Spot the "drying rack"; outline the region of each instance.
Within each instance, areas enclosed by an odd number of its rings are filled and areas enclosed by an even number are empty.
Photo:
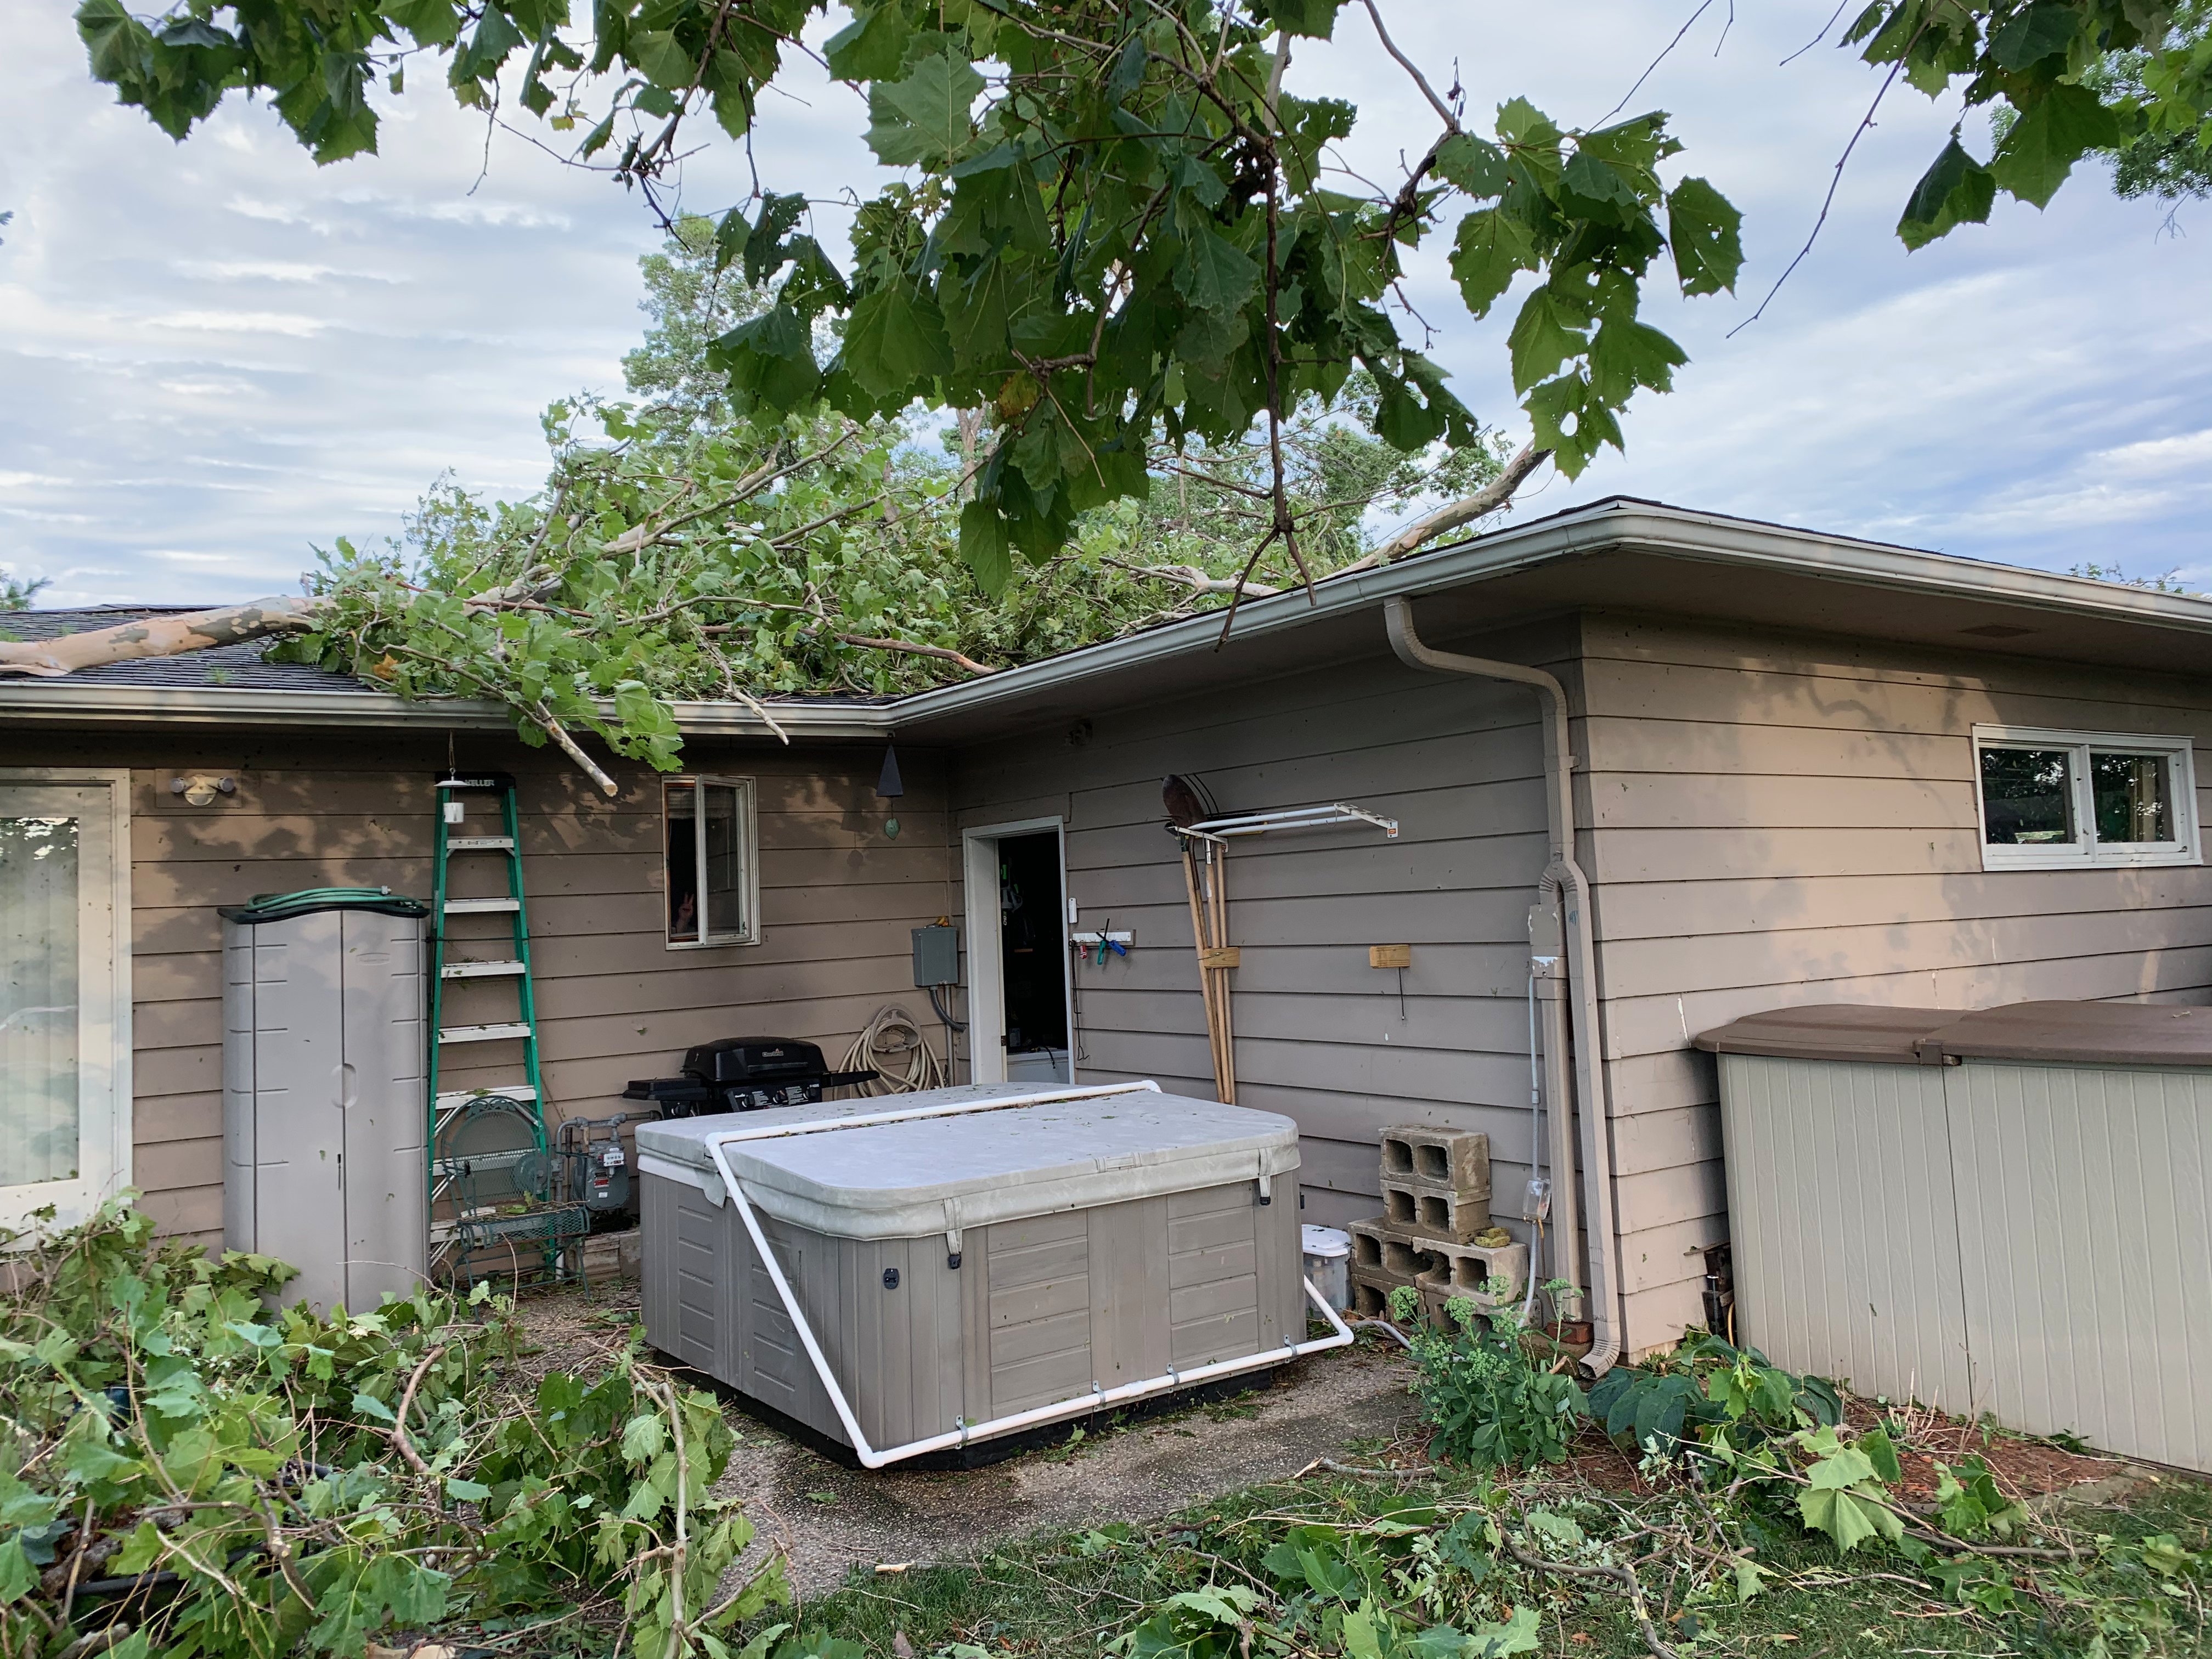
[[[1188,824],[1170,823],[1167,827],[1180,841],[1198,958],[1217,1097],[1223,1103],[1237,1104],[1233,1029],[1228,974],[1241,964],[1241,950],[1228,942],[1225,885],[1226,852],[1231,841],[1283,831],[1364,824],[1382,830],[1386,839],[1397,839],[1399,822],[1343,801],[1324,805],[1207,817]]]

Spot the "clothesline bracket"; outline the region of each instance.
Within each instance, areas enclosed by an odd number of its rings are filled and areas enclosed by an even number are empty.
[[[1235,839],[1289,830],[1318,829],[1362,823],[1381,829],[1386,839],[1397,839],[1400,830],[1399,822],[1348,803],[1338,802],[1320,805],[1279,809],[1210,818],[1187,825],[1168,824],[1170,832],[1182,838],[1220,845]]]

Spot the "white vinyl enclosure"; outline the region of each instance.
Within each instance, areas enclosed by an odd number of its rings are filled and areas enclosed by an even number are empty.
[[[0,1227],[20,1230],[41,1207],[52,1206],[57,1225],[79,1220],[130,1179],[125,965],[118,941],[118,918],[127,908],[127,852],[123,834],[125,775],[0,772]]]
[[[2076,1433],[2103,1450],[2212,1472],[2212,1008],[2195,1005],[2027,1002],[1972,1012],[1822,1005],[1749,1016],[1697,1039],[1718,1056],[1740,1337],[1790,1368],[1839,1376],[1863,1395],[1914,1400],[2036,1434]]]

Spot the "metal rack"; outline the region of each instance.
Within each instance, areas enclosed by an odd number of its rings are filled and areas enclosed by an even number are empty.
[[[1188,825],[1169,824],[1170,832],[1179,836],[1222,844],[1233,838],[1266,835],[1269,832],[1323,828],[1360,822],[1381,829],[1388,840],[1399,836],[1399,822],[1347,803],[1337,802],[1322,805],[1279,809],[1206,819]]]

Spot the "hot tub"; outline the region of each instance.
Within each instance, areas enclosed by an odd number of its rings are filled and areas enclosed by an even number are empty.
[[[1351,1334],[1303,1279],[1297,1211],[1298,1130],[1280,1115],[1171,1096],[1146,1083],[1044,1090],[1004,1083],[641,1127],[646,1336],[653,1347],[852,1452],[865,1467],[972,1446],[1090,1412],[1212,1382],[1351,1340]],[[1308,1307],[1330,1320],[1329,1336],[1306,1340]]]

